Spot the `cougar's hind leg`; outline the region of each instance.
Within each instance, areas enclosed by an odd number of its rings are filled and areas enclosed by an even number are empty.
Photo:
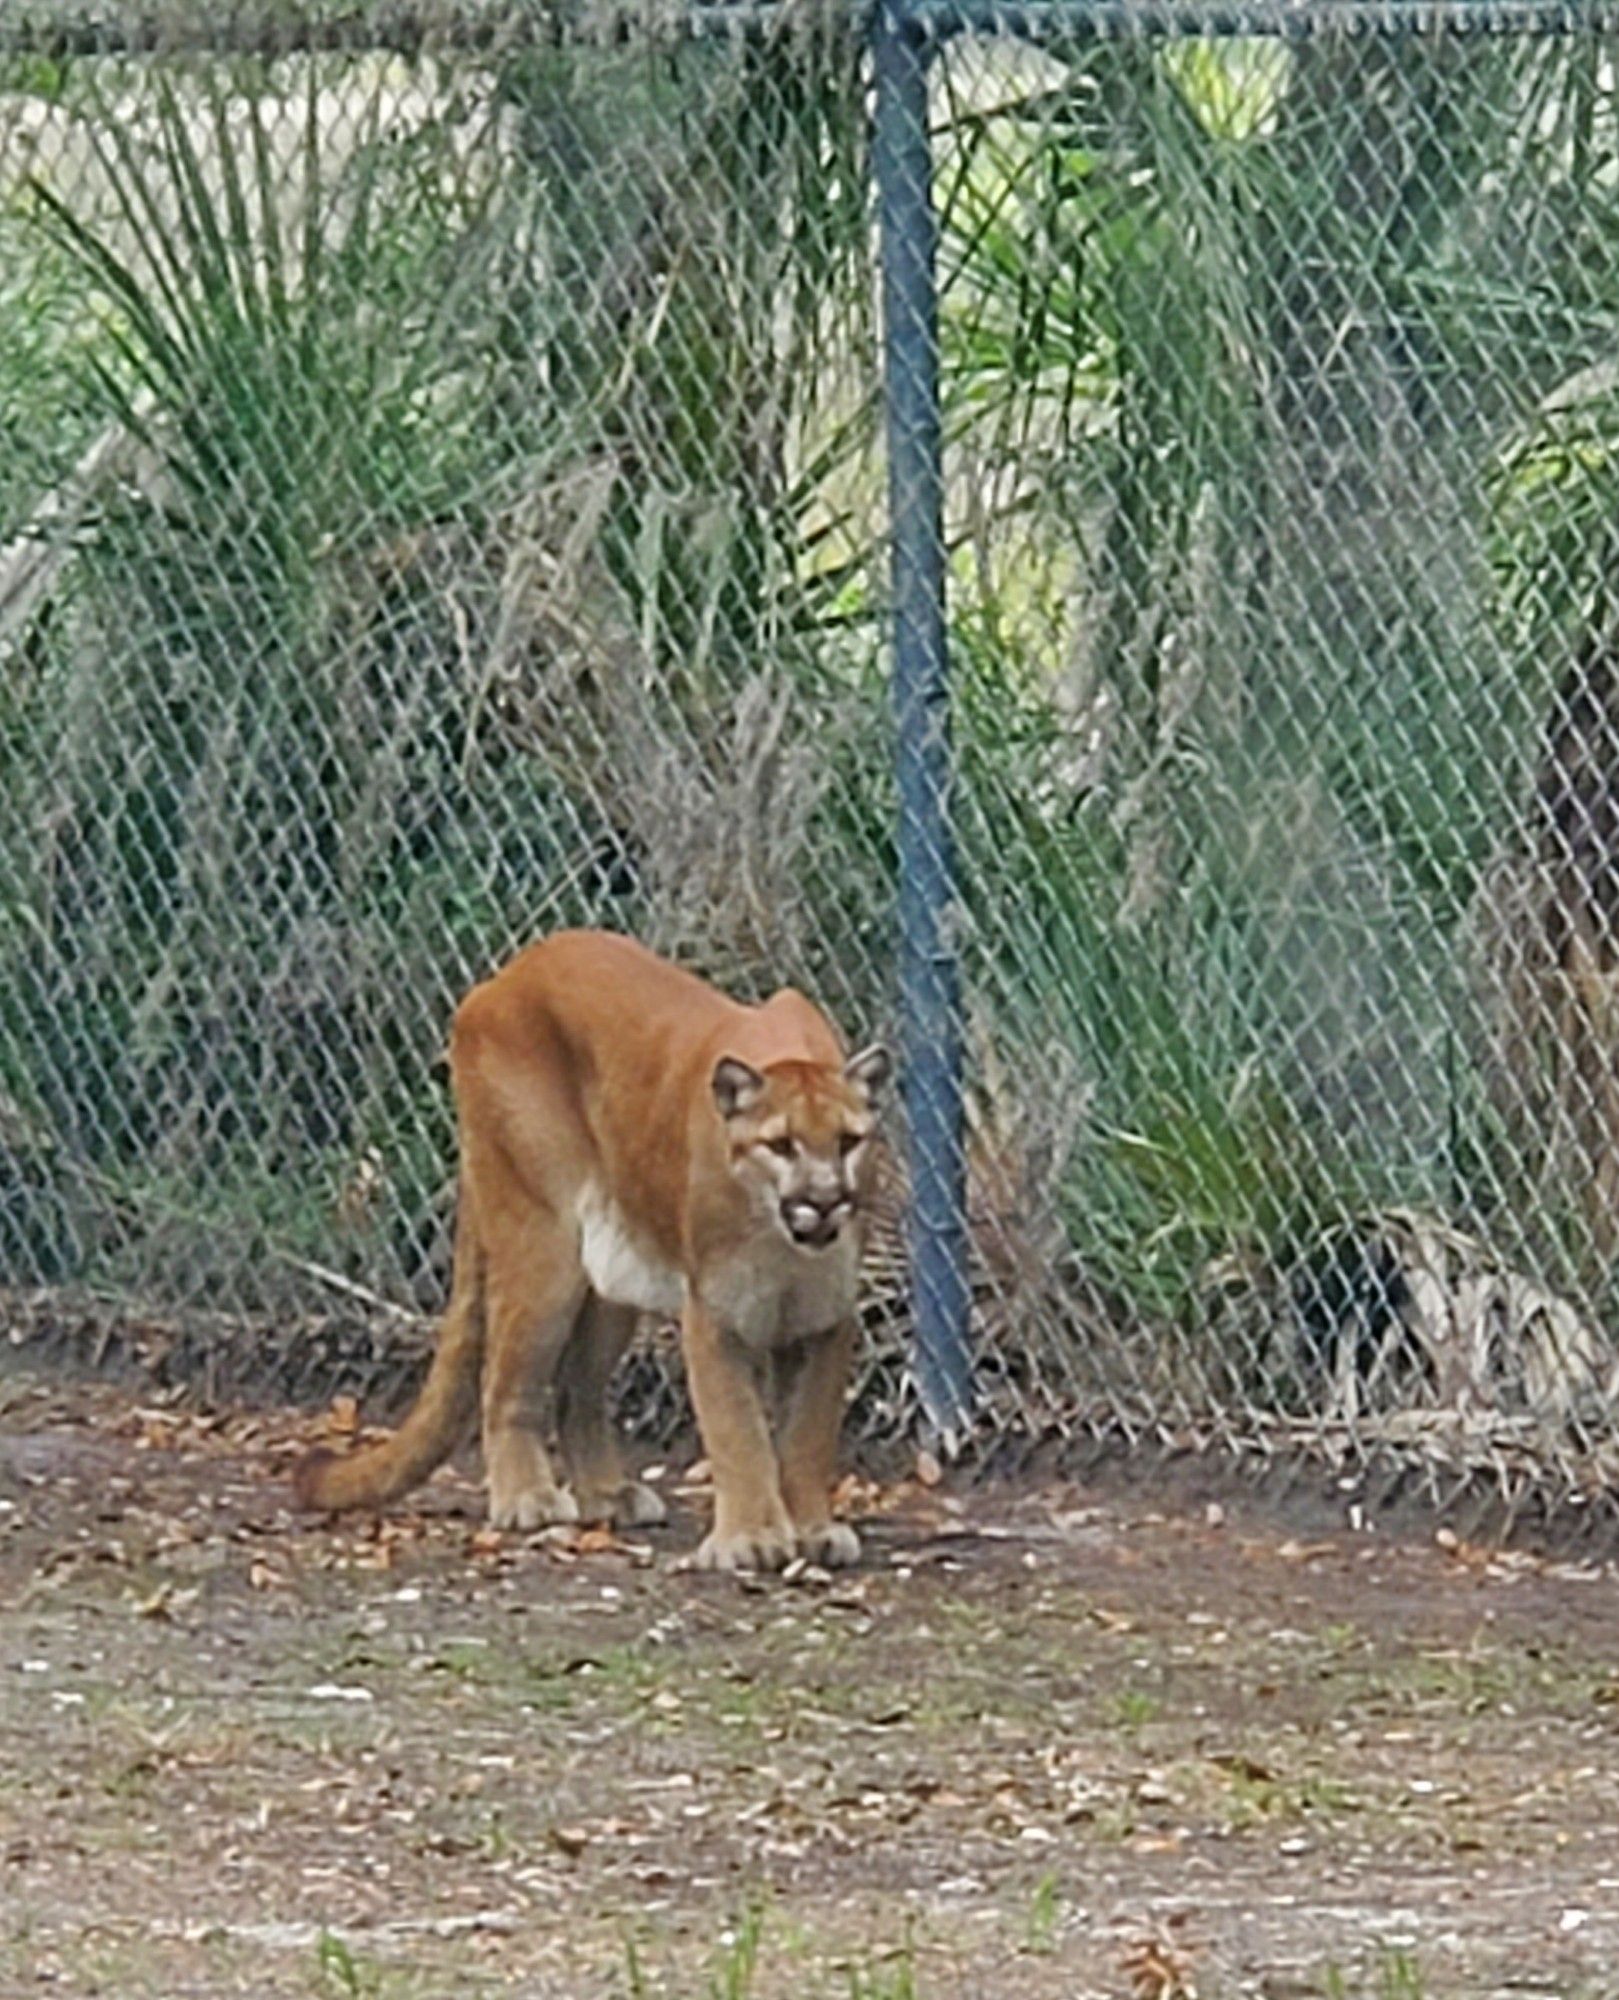
[[[620,1526],[654,1525],[666,1519],[666,1510],[655,1490],[626,1476],[618,1436],[609,1411],[608,1396],[613,1374],[635,1329],[635,1309],[610,1303],[591,1292],[584,1302],[559,1362],[557,1382],[557,1413],[559,1442],[567,1479],[583,1520],[611,1521]]]
[[[546,1445],[558,1361],[575,1326],[587,1289],[574,1244],[552,1218],[529,1211],[485,1247],[485,1353],[482,1395],[482,1433],[491,1520],[495,1526],[525,1529],[578,1519],[574,1497],[557,1482]]]

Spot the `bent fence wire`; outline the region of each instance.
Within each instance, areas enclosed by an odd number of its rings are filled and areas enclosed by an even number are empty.
[[[251,1344],[295,1391],[396,1384],[416,1363],[446,1279],[454,1154],[441,1046],[454,996],[523,940],[568,922],[627,928],[745,994],[801,981],[861,1036],[893,1025],[898,996],[898,824],[870,21],[835,7],[128,10],[24,6],[0,35],[0,1252],[14,1329],[131,1326],[215,1359]],[[948,771],[959,898],[913,949],[958,958],[968,1096],[964,1151],[931,1185],[965,1187],[975,1440],[1169,1442],[1597,1501],[1619,1476],[1619,195],[1619,35],[1602,12],[1538,6],[1022,7],[992,19],[916,0],[899,24],[926,53],[951,731],[911,773]],[[874,1251],[866,1425],[913,1420],[900,1163]],[[626,1416],[649,1431],[672,1421],[665,1340],[625,1386]]]

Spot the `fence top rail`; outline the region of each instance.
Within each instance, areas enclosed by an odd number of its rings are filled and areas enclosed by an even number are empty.
[[[298,53],[421,52],[426,49],[491,54],[528,45],[620,44],[733,34],[785,33],[864,24],[879,3],[893,23],[935,41],[962,34],[992,34],[1049,43],[1102,38],[1265,37],[1296,40],[1343,35],[1422,34],[1619,34],[1619,0],[372,0],[243,1],[225,8],[199,0],[136,0],[126,5],[69,0],[25,0],[0,16],[0,57],[206,55],[270,57]]]

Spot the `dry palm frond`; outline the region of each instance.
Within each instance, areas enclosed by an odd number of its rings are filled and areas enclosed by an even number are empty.
[[[814,817],[826,783],[827,757],[793,718],[802,701],[785,675],[765,669],[743,685],[727,711],[693,724],[643,705],[618,720],[625,771],[637,774],[621,805],[641,857],[653,942],[673,954],[700,947],[704,963],[719,978],[762,964],[792,969],[803,928],[804,892],[816,869]]]
[[[1389,1209],[1348,1223],[1299,1265],[1292,1285],[1301,1349],[1326,1378],[1320,1412],[1329,1419],[1354,1423],[1374,1414],[1410,1410],[1522,1418],[1545,1433],[1567,1430],[1619,1391],[1614,1362],[1600,1334],[1570,1302],[1508,1264],[1491,1246],[1435,1218],[1411,1210]]]

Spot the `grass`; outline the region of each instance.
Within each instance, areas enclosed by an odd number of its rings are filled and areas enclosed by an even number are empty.
[[[1408,1948],[1379,1945],[1372,1952],[1368,1969],[1359,1975],[1347,1975],[1337,1963],[1328,1966],[1321,1972],[1319,1989],[1323,2000],[1428,2000],[1429,1990],[1417,1954]]]
[[[1234,1830],[1266,1824],[1303,1822],[1360,1810],[1360,1802],[1349,1784],[1327,1773],[1309,1772],[1288,1776],[1245,1767],[1240,1763],[1222,1772],[1229,1790],[1228,1825]]]
[[[353,1945],[335,1932],[323,1931],[313,1950],[314,1994],[321,2000],[438,2000],[445,1990],[440,1973],[429,1973]],[[470,2000],[498,1989],[475,1969],[463,1965],[456,1973],[456,1992]]]
[[[1479,1643],[1451,1648],[1414,1650],[1395,1669],[1382,1662],[1374,1670],[1368,1661],[1344,1669],[1343,1687],[1354,1701],[1376,1711],[1402,1716],[1439,1713],[1478,1717],[1510,1714],[1522,1706],[1553,1710],[1573,1716],[1587,1715],[1606,1699],[1604,1677],[1587,1662],[1567,1656],[1554,1642],[1528,1651]]]
[[[1041,1876],[1030,1896],[1024,1939],[1025,1949],[1035,1954],[1047,1954],[1054,1948],[1062,1910],[1062,1896],[1057,1875],[1049,1872]]]
[[[772,1994],[790,1990],[806,2000],[923,2000],[914,1939],[908,1922],[900,1943],[890,1947],[838,1948],[772,1910],[771,1898],[762,1892],[748,1897],[731,1917],[708,1954],[707,1969],[695,1978],[666,1977],[650,1967],[646,1942],[627,1932],[622,1941],[620,1986],[625,2000],[754,2000],[762,1981]]]
[[[923,1990],[912,1945],[908,1936],[904,1943],[887,1954],[882,1954],[848,1970],[848,2000],[922,2000]]]
[[[363,1953],[357,1955],[339,1936],[324,1931],[316,1944],[315,1957],[320,1976],[330,1992],[347,2000],[372,2000],[380,1994],[385,1971]]]
[[[1162,1697],[1139,1689],[1128,1688],[1110,1697],[1110,1712],[1117,1725],[1126,1732],[1136,1732],[1155,1721],[1163,1711]]]
[[[914,1934],[909,1926],[900,1942],[887,1950],[867,1948],[850,1957],[841,1976],[827,1970],[827,1955],[809,1934],[788,1934],[784,1953],[779,1928],[770,1922],[768,1899],[756,1898],[748,1900],[720,1935],[698,1989],[670,1985],[649,1969],[642,1945],[627,1934],[622,1947],[622,1990],[625,2000],[753,2000],[763,1978],[772,1993],[790,1991],[806,2000],[924,2000],[930,1989],[920,1968]],[[1332,1959],[1315,1973],[1312,1988],[1324,2000],[1428,2000],[1431,1991],[1417,1950],[1378,1942],[1348,1970],[1342,1960]],[[1042,1956],[1053,1951],[1061,1904],[1055,1877],[1048,1874],[1034,1888],[1023,1950]]]
[[[750,1898],[721,1939],[719,1961],[708,1982],[708,2000],[751,2000],[765,1924],[765,1906],[762,1900]]]

